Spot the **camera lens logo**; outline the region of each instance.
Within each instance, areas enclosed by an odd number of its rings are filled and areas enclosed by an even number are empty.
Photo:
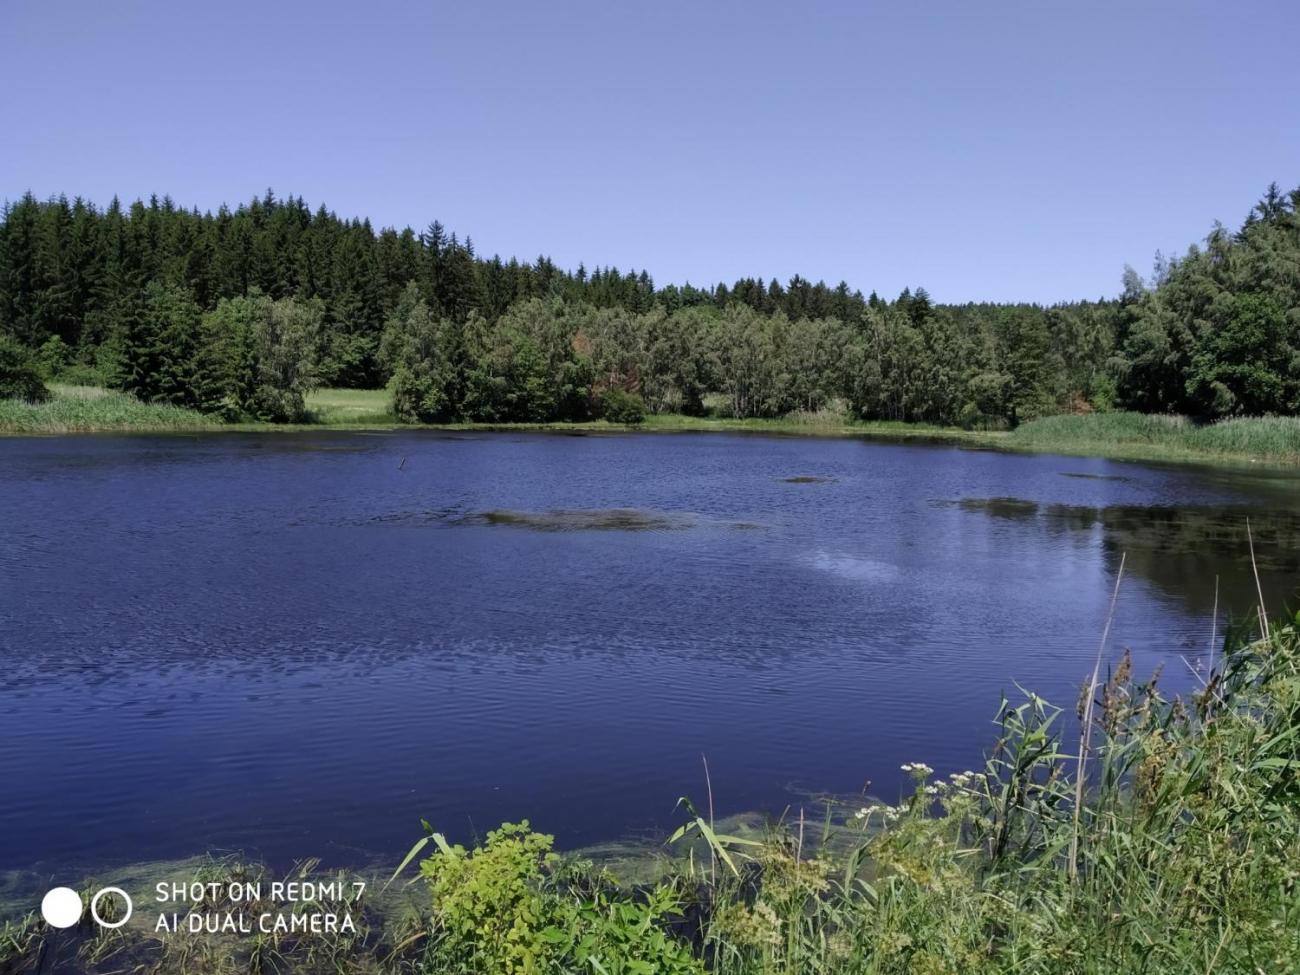
[[[133,912],[133,903],[129,895],[121,888],[109,886],[101,889],[92,898],[90,904],[91,916],[100,927],[111,929],[120,928],[128,922]],[[66,887],[56,887],[47,892],[41,901],[41,912],[44,919],[51,927],[62,929],[73,927],[81,918],[84,908],[80,895],[73,889]],[[125,912],[117,920],[108,921],[100,914],[100,905],[104,898],[114,894],[125,903]]]

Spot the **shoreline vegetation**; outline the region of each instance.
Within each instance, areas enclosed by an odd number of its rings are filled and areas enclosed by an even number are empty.
[[[464,429],[595,429],[639,424],[650,430],[739,430],[937,440],[964,445],[1152,459],[1293,462],[1298,453],[1292,419],[1300,414],[1300,188],[1285,193],[1273,184],[1234,233],[1219,225],[1181,257],[1158,260],[1149,280],[1127,268],[1118,296],[1087,301],[938,303],[922,288],[906,288],[894,298],[804,278],[657,285],[647,273],[486,258],[435,221],[422,233],[373,226],[272,194],[212,214],[186,209],[165,197],[100,208],[82,199],[24,197],[0,210],[0,400],[45,401],[49,382],[109,389],[188,412],[148,412],[121,398],[59,395],[45,408],[11,403],[0,410],[0,427],[10,430],[208,429],[200,413],[237,430],[308,424],[371,428],[392,423]],[[368,402],[378,388],[390,391],[381,406]]]
[[[1300,467],[1300,417],[1245,417],[1198,425],[1184,417],[1120,412],[1049,416],[1029,421],[1010,431],[975,430],[921,423],[855,420],[834,409],[795,413],[779,418],[742,418],[654,413],[631,425],[606,421],[519,423],[402,423],[393,414],[390,390],[322,389],[306,394],[307,422],[294,424],[223,422],[217,417],[173,405],[142,402],[129,394],[98,387],[51,383],[51,399],[40,403],[0,399],[0,435],[48,435],[90,433],[175,433],[450,430],[549,432],[577,434],[729,432],[790,436],[850,437],[883,442],[907,442],[1009,451],[1102,457],[1116,460]]]
[[[1294,718],[1300,703],[1300,616],[1263,624],[1261,637],[1244,625],[1231,625],[1192,694],[1167,699],[1155,681],[1135,678],[1127,653],[1106,673],[1099,664],[1077,703],[1082,732],[1065,728],[1064,711],[1033,694],[997,706],[995,741],[982,769],[943,774],[918,761],[902,765],[912,782],[894,804],[863,797],[809,804],[763,824],[717,821],[684,798],[677,804],[682,823],[647,870],[555,852],[552,838],[523,823],[505,825],[466,848],[429,827],[392,875],[321,870],[316,860],[294,865],[289,877],[327,892],[286,906],[263,896],[272,872],[232,858],[148,866],[96,879],[137,888],[140,907],[122,929],[100,930],[86,918],[67,932],[52,932],[33,912],[0,924],[0,971],[108,971],[355,973],[556,975],[567,972],[747,975],[880,973],[1150,973],[1294,971],[1300,952],[1300,728]],[[158,928],[159,909],[142,896],[160,879],[205,885],[198,902],[178,905],[180,928]],[[329,913],[337,920],[312,927],[311,916]]]

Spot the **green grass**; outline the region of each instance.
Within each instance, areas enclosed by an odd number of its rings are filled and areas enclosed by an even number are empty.
[[[1005,436],[1007,445],[1017,449],[1093,455],[1140,460],[1221,460],[1293,465],[1300,464],[1300,417],[1265,417],[1232,419],[1209,425],[1198,425],[1183,417],[1117,412],[1047,417],[1028,422]]]
[[[1292,462],[1300,462],[1300,417],[1264,417],[1231,419],[1190,431],[1186,435],[1187,442],[1196,449],[1218,452],[1287,459]]]
[[[324,425],[391,424],[395,422],[392,410],[392,396],[388,390],[318,389],[306,394],[306,405],[316,422]]]
[[[53,384],[50,388],[54,396],[46,403],[34,404],[16,400],[0,400],[0,433],[57,434],[102,431],[128,431],[147,432],[220,429],[221,423],[198,412],[178,407],[143,403],[129,395],[93,387]]]
[[[659,432],[695,432],[704,431],[749,432],[790,435],[843,437],[855,436],[886,440],[958,443],[989,445],[999,442],[1003,435],[928,424],[885,421],[854,421],[836,413],[799,413],[777,418],[756,418],[696,417],[677,415],[649,415],[639,428]]]

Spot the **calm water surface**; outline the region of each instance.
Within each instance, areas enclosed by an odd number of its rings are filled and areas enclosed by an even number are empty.
[[[1247,613],[1255,600],[1243,529],[1251,518],[1267,600],[1280,609],[1300,579],[1300,479],[864,442],[709,435],[463,436],[414,433],[0,439],[0,869],[113,864],[236,848],[280,862],[314,854],[333,864],[399,857],[418,834],[421,816],[460,839],[525,816],[568,848],[670,826],[679,794],[703,795],[700,754],[707,754],[719,813],[782,809],[820,791],[898,796],[901,762],[924,759],[942,774],[975,765],[991,738],[999,694],[1029,687],[1071,708],[1094,656],[1122,551],[1129,555],[1114,628],[1113,655],[1130,646],[1139,674],[1163,665],[1169,689],[1186,688],[1208,652],[1217,573],[1220,612]]]

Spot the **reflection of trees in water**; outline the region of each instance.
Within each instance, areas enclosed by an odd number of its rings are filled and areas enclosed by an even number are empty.
[[[1126,569],[1182,600],[1192,613],[1208,614],[1215,598],[1215,580],[1218,576],[1220,610],[1238,616],[1252,613],[1257,602],[1247,531],[1248,517],[1265,601],[1270,612],[1296,607],[1300,576],[1300,512],[1239,506],[1164,506],[1118,505],[1100,507],[1037,503],[1017,498],[963,499],[961,507],[999,518],[1039,523],[1048,533],[1098,532],[1108,566],[1115,572],[1122,553],[1127,553]]]

